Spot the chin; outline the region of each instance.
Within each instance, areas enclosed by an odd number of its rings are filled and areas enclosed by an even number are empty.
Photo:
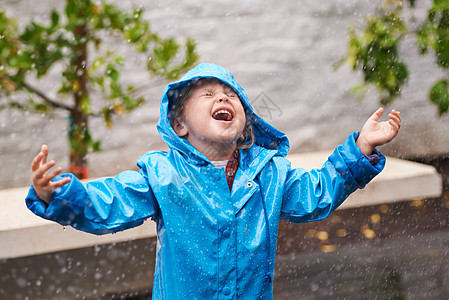
[[[221,136],[222,141],[228,143],[236,144],[238,140],[242,134],[241,133],[239,134],[226,134]]]

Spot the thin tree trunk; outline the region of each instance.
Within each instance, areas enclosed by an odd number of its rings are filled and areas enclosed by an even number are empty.
[[[81,179],[89,177],[89,173],[87,157],[90,139],[88,125],[88,115],[81,105],[85,105],[82,100],[88,100],[87,72],[86,69],[88,55],[87,54],[87,42],[82,42],[76,50],[77,51],[76,64],[76,88],[73,95],[75,104],[73,109],[71,112],[71,130],[69,134],[70,143],[71,147],[70,152],[70,164],[69,171]],[[84,39],[87,40],[88,30],[86,23],[75,28],[75,34],[80,40]]]

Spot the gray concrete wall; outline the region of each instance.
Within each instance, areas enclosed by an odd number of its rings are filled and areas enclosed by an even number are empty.
[[[364,122],[378,106],[376,92],[371,89],[362,104],[348,90],[358,82],[360,74],[351,73],[347,66],[334,71],[333,64],[345,54],[348,27],[357,24],[383,0],[336,1],[329,2],[308,0],[250,1],[182,1],[164,0],[152,1],[132,0],[116,2],[125,9],[143,5],[154,30],[166,36],[193,37],[198,43],[198,51],[202,62],[214,62],[222,65],[231,71],[246,90],[255,107],[270,122],[289,136],[291,144],[291,152],[306,152],[333,148],[352,132],[360,129]],[[449,146],[449,115],[438,119],[435,108],[427,99],[428,89],[431,83],[443,74],[433,66],[433,56],[419,57],[413,46],[413,40],[406,40],[403,49],[411,66],[411,77],[402,97],[393,107],[402,111],[403,126],[397,139],[391,144],[380,149],[387,154],[402,157],[411,157],[448,154]],[[112,130],[106,130],[100,120],[94,120],[91,124],[94,137],[102,139],[104,151],[90,155],[91,176],[112,175],[122,170],[133,168],[138,157],[148,150],[165,148],[155,129],[159,110],[159,99],[166,82],[149,78],[144,69],[128,65],[123,78],[137,83],[149,100],[143,107],[131,114],[117,119]],[[68,145],[65,137],[67,128],[66,116],[57,113],[51,118],[14,111],[1,111],[0,116],[0,188],[25,185],[29,183],[29,164],[43,142],[50,146],[50,156],[63,166],[68,165]],[[15,15],[19,20],[40,19],[53,7],[62,8],[62,1],[48,0],[38,2],[27,0],[0,0],[0,4],[5,7],[9,15]],[[264,110],[261,99],[269,99],[280,108],[270,116]],[[421,8],[413,12],[419,20],[425,10]],[[56,88],[50,84],[46,89],[51,90]]]

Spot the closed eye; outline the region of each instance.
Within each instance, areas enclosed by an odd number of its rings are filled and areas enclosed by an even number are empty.
[[[235,97],[237,96],[235,91],[232,89],[226,86],[225,88],[224,86],[224,90],[225,94],[229,97]]]
[[[214,95],[214,91],[209,89],[205,90],[204,90],[202,94],[205,96],[210,97]]]

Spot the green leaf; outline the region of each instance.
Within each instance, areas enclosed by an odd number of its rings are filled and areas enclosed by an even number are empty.
[[[32,98],[28,99],[28,101],[31,108],[34,112],[43,113],[45,113],[49,111],[49,107],[45,103],[37,102]]]
[[[98,152],[102,151],[101,145],[101,141],[99,140],[95,140],[97,141],[93,141],[91,145],[91,150],[94,152]]]
[[[87,115],[92,114],[91,102],[88,96],[86,95],[84,96],[83,96],[81,100],[80,107],[81,111]]]
[[[412,8],[415,7],[415,2],[417,1],[413,0],[408,0],[409,3]]]
[[[141,40],[147,32],[148,30],[148,25],[145,23],[135,23],[130,29],[126,31],[125,37],[127,38],[130,43],[135,43]]]
[[[9,107],[12,108],[17,109],[23,111],[27,110],[26,109],[26,107],[20,103],[16,101],[10,101],[9,103]]]
[[[29,69],[33,66],[33,62],[31,59],[31,54],[29,53],[21,53],[20,55],[16,55],[11,57],[9,60],[9,66],[13,68],[16,68]]]
[[[114,58],[114,63],[118,65],[123,65],[125,61],[125,59],[123,58],[124,57],[118,56]]]
[[[416,34],[417,38],[417,45],[419,52],[421,55],[425,55],[428,51],[428,49],[430,45],[430,40],[429,36],[430,34],[430,30],[429,26],[425,25],[422,25],[418,30]]]
[[[50,27],[51,31],[55,30],[58,26],[59,22],[59,13],[57,11],[53,10],[52,9],[51,16],[51,23]]]
[[[436,105],[438,109],[438,113],[440,116],[444,114],[448,111],[449,107],[449,98],[448,81],[446,80],[440,80],[433,85],[430,90],[430,101]]]
[[[91,65],[91,68],[93,72],[97,71],[98,69],[104,65],[104,57],[98,57],[94,59]]]
[[[76,3],[73,1],[66,1],[65,12],[66,16],[70,19],[74,17],[76,15],[77,9]]]
[[[167,77],[172,80],[173,80],[181,76],[182,73],[184,72],[197,61],[199,57],[197,53],[196,52],[196,44],[194,40],[190,38],[188,38],[186,42],[185,58],[184,62],[174,67],[169,71],[167,73]]]
[[[445,69],[449,68],[449,36],[448,32],[449,28],[445,29],[442,33],[441,30],[438,35],[437,41],[435,44],[435,52],[437,57],[437,61],[439,66]]]
[[[133,98],[126,96],[122,98],[125,105],[125,107],[127,111],[131,111],[137,108],[145,102],[145,100],[143,97]]]
[[[104,107],[102,111],[104,121],[107,128],[109,129],[111,128],[113,123],[112,118],[112,116],[114,112],[114,110],[112,106],[106,106],[108,107]]]
[[[118,82],[120,74],[120,73],[113,65],[109,64],[108,65],[106,69],[106,75],[110,78],[115,82]]]

